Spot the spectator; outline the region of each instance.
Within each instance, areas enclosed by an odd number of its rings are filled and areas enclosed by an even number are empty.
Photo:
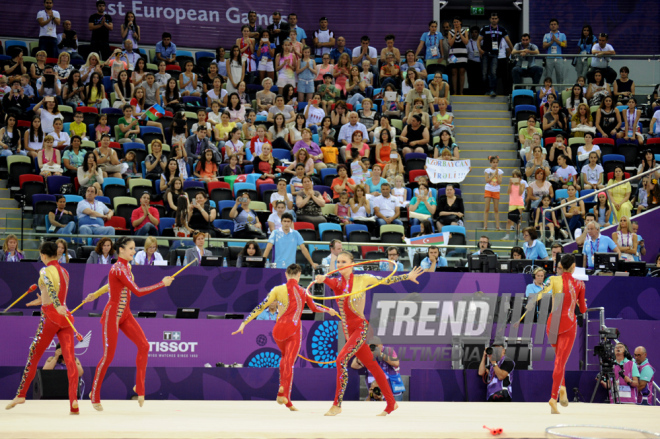
[[[0,156],[7,157],[16,154],[26,156],[27,152],[21,149],[22,142],[21,141],[21,133],[16,125],[17,119],[14,114],[8,114],[6,120],[6,126],[0,128]]]
[[[377,66],[378,60],[378,53],[376,49],[370,45],[370,38],[366,35],[361,37],[361,42],[360,46],[355,47],[352,51],[352,64],[360,66],[362,65],[363,61],[368,60],[373,66]]]
[[[577,159],[577,163],[582,166],[588,164],[588,155],[592,153],[592,152],[596,153],[598,159],[600,159],[601,153],[600,147],[598,145],[594,145],[593,142],[594,135],[590,132],[584,132],[584,145],[580,145],[577,152],[578,156]]]
[[[59,341],[56,345],[56,349],[53,356],[47,358],[42,370],[65,370],[66,368],[65,361],[63,357],[63,353]],[[79,382],[79,391],[81,394],[84,393],[82,389],[84,389],[84,382],[82,381],[82,377],[84,372],[83,368],[78,358],[75,358],[75,362],[77,369],[78,375],[82,384],[82,386]]]
[[[69,75],[74,71],[75,67],[69,63],[71,58],[69,52],[63,52],[59,54],[57,63],[54,67],[54,71],[58,77],[62,81],[67,81]]]
[[[250,144],[250,151],[253,156],[262,154],[263,145],[267,144],[271,144],[266,135],[267,131],[265,125],[258,125],[256,131],[257,135],[252,138]]]
[[[385,261],[379,263],[379,270],[384,271],[391,272],[394,268],[396,264],[396,271],[398,272],[404,270],[404,266],[399,260],[399,255],[400,257],[399,251],[397,247],[389,247],[386,249],[387,253],[387,259],[392,262],[383,262]]]
[[[77,168],[77,176],[80,187],[79,194],[86,197],[88,187],[94,187],[96,192],[93,194],[102,196],[102,185],[104,181],[104,174],[102,169],[98,167],[96,155],[91,151],[86,153],[82,161],[82,165]],[[69,150],[65,153],[65,161],[68,157],[69,162],[71,162],[71,154]],[[67,152],[70,153],[67,157]]]
[[[417,58],[422,49],[425,48],[425,58],[427,65],[429,60],[435,60],[442,61],[445,56],[444,49],[442,42],[444,38],[442,34],[437,31],[438,24],[437,21],[431,21],[428,26],[430,31],[423,33],[420,39],[420,42],[414,54],[415,58]],[[436,68],[433,70],[442,70]]]
[[[392,52],[388,52],[385,56],[385,60],[382,60],[382,65],[379,74],[381,81],[381,87],[384,87],[390,84],[396,87],[399,78],[401,74],[400,68],[397,61],[401,58],[395,58],[395,56]]]
[[[18,76],[9,79],[9,86],[11,87],[11,91],[5,94],[2,100],[2,110],[4,110],[5,114],[13,113],[23,120],[28,120],[26,114],[30,105],[30,99],[23,86],[22,87],[22,82],[28,80]],[[31,94],[35,94],[33,90]]]
[[[329,74],[333,78],[334,65],[330,63],[330,54],[324,54],[322,58],[322,65],[317,65],[318,73],[315,79],[314,84],[317,89],[323,83],[325,76]]]
[[[434,113],[432,117],[433,137],[440,136],[443,131],[447,131],[451,136],[453,133],[454,125],[452,124],[454,117],[453,113],[447,111],[448,104],[448,100],[444,98],[439,98],[436,103],[438,107],[438,111]]]
[[[352,140],[354,131],[361,131],[363,135],[363,139],[369,139],[369,134],[367,129],[365,125],[359,122],[359,116],[357,112],[351,111],[348,115],[348,123],[342,125],[339,135],[338,140],[344,145],[340,149],[342,158],[345,159],[346,155],[346,147]]]
[[[268,235],[272,234],[276,230],[281,230],[282,227],[281,222],[281,217],[286,211],[286,204],[282,199],[271,203],[273,211],[269,216],[267,220],[268,228]]]
[[[503,171],[498,168],[499,160],[499,156],[490,156],[489,158],[490,168],[485,169],[485,193],[484,198],[485,202],[484,213],[484,230],[488,230],[488,214],[489,214],[491,199],[493,203],[495,225],[496,230],[500,230],[499,211],[500,187],[502,180]]]
[[[401,379],[399,368],[400,362],[394,349],[390,347],[385,348],[378,337],[376,337],[370,341],[369,347],[373,353],[375,360],[388,377],[388,381],[396,401],[402,401],[405,388]],[[366,370],[366,383],[369,390],[369,395],[366,400],[369,401],[383,401],[383,396],[377,382],[369,370]],[[356,357],[351,364],[351,368],[358,370],[366,369],[360,360]]]
[[[302,181],[303,189],[297,193],[296,201],[297,211],[297,220],[300,222],[311,222],[318,231],[318,224],[326,221],[325,217],[322,214],[322,209],[326,203],[323,197],[319,192],[314,190],[312,181],[310,176],[303,176]]]
[[[636,108],[636,99],[629,97],[627,105],[629,107],[621,112],[621,118],[625,121],[621,131],[616,134],[617,138],[621,138],[630,143],[638,142],[642,146],[644,142],[644,138],[640,132],[638,124],[642,113],[642,111]]]
[[[95,186],[89,186],[86,190],[84,200],[78,203],[76,214],[78,218],[79,233],[83,235],[115,235],[115,228],[108,226],[104,226],[104,221],[109,221],[115,213],[103,203],[95,200],[97,193]]]
[[[543,73],[543,67],[535,65],[535,55],[539,55],[539,50],[537,46],[531,42],[531,38],[528,33],[524,33],[521,37],[521,42],[516,44],[513,48],[511,55],[516,57],[516,64],[512,71],[513,84],[522,84],[522,78],[527,77],[532,78],[532,84],[539,84]]]
[[[91,78],[92,73],[97,73],[103,76],[102,66],[103,68],[103,63],[101,62],[97,53],[91,52],[88,56],[86,62],[80,69],[82,79],[84,84],[88,84]]]
[[[115,254],[115,250],[111,239],[106,237],[100,239],[96,245],[95,249],[91,252],[87,260],[87,264],[98,264],[109,265],[113,263],[113,257]]]
[[[641,213],[648,209],[648,201],[650,185],[650,177],[646,176],[642,178],[642,184],[638,188],[637,203],[636,201],[637,214]]]
[[[221,158],[217,149],[206,136],[207,134],[207,130],[205,125],[198,125],[197,132],[186,139],[185,145],[185,149],[188,159],[191,164],[200,159],[205,150],[210,149],[213,151],[216,163],[221,163]]]
[[[555,240],[555,230],[560,230],[560,227],[555,211],[548,210],[551,208],[551,199],[549,195],[542,195],[540,206],[536,208],[535,213],[534,228],[541,230],[541,234],[545,234],[545,230],[550,230],[550,239]],[[545,218],[545,229],[542,228],[543,222],[543,218]]]
[[[329,54],[333,60],[333,64],[336,63],[339,57],[342,53],[346,53],[350,55],[350,51],[345,48],[345,39],[342,37],[337,38],[337,49],[334,48],[335,42],[334,33],[328,29],[328,21],[326,17],[321,17],[319,20],[319,29],[314,32],[314,37],[313,41],[315,48],[315,53],[316,57],[322,56]],[[331,56],[333,51],[339,52],[338,53],[337,57]],[[340,39],[342,40],[341,45],[340,44]]]
[[[296,262],[296,251],[299,246],[303,255],[314,269],[317,268],[317,264],[313,262],[308,250],[304,244],[304,240],[298,231],[292,229],[293,223],[293,219],[290,214],[284,213],[281,218],[282,229],[272,233],[268,240],[268,243],[264,252],[263,257],[267,259],[271,251],[274,247],[274,254],[273,258],[274,268],[280,268],[287,267]],[[311,181],[307,176],[305,181]]]
[[[71,258],[75,258],[76,254],[74,250],[69,250],[67,244],[65,240],[60,238],[56,240],[57,247],[57,251],[58,261],[60,264],[64,263],[68,263]]]
[[[192,235],[195,246],[191,248],[186,249],[184,259],[185,264],[192,262],[191,266],[200,266],[204,256],[212,256],[212,252],[204,247],[205,240],[208,234],[195,230]]]
[[[593,79],[590,83],[585,95],[589,102],[590,106],[601,105],[602,101],[607,97],[611,97],[611,91],[609,83],[605,80],[603,74],[600,70],[596,70],[593,75]]]
[[[75,233],[76,228],[75,217],[71,212],[66,210],[66,198],[62,195],[57,195],[57,205],[55,209],[48,214],[51,226],[48,232],[51,233],[57,233],[61,235],[70,235]]]
[[[96,3],[97,13],[93,14],[89,17],[88,24],[89,29],[92,33],[91,38],[91,51],[94,52],[99,53],[103,59],[108,59],[111,53],[109,43],[109,33],[113,30],[114,24],[113,26],[112,18],[109,14],[105,14],[106,4],[104,0],[97,0]]]
[[[54,147],[60,151],[69,146],[70,142],[70,138],[68,134],[63,131],[63,123],[61,119],[56,119],[53,123],[53,131],[50,135],[54,138]]]
[[[614,49],[608,42],[608,34],[604,33],[600,33],[598,36],[598,42],[592,46],[591,53],[595,55],[591,60],[591,67],[587,74],[587,78],[590,83],[594,82],[595,74],[596,71],[600,70],[609,84],[613,83],[617,76],[615,70],[609,67],[610,55],[617,55]]]
[[[250,71],[254,70],[253,63],[250,58],[248,53],[253,46],[254,55],[252,55],[258,59],[258,64],[256,68],[259,72],[260,78],[259,77],[260,82],[263,82],[266,76],[272,80],[274,79],[274,66],[273,61],[275,58],[275,53],[276,45],[270,42],[270,34],[268,30],[262,30],[257,41],[250,39],[251,43],[248,47],[248,43],[241,40],[238,40],[241,49],[243,61]],[[244,26],[243,28],[244,34],[248,32],[248,29]]]
[[[327,116],[324,110],[318,106],[321,105],[321,94],[313,92],[308,95],[313,99],[309,100],[309,104],[305,106],[304,115],[306,122],[306,127],[311,129],[313,134],[318,134],[322,127],[322,123]],[[323,137],[320,143],[325,143]],[[331,122],[328,128],[331,128]]]
[[[234,231],[233,236],[240,239],[258,239],[264,236],[262,226],[255,212],[249,208],[250,202],[250,197],[248,193],[245,192],[237,197],[236,202],[229,213],[229,217],[234,220]]]
[[[19,262],[25,257],[23,252],[18,249],[18,238],[13,234],[9,234],[5,239],[3,246],[2,251],[0,251],[0,261],[7,262]]]
[[[581,55],[590,55],[593,45],[597,42],[597,38],[594,35],[591,25],[583,25],[582,32],[577,45]],[[579,57],[575,59],[574,64],[578,77],[583,76],[585,78],[592,58],[584,57]]]
[[[105,97],[105,88],[102,82],[103,76],[96,72],[92,73],[88,84],[84,92],[86,105],[89,106],[94,107],[100,110],[109,107],[109,102]],[[138,96],[137,90],[141,90],[144,96],[144,90],[138,87],[133,95]]]
[[[172,75],[166,72],[167,64],[165,61],[159,61],[158,64],[158,71],[155,75],[156,82],[162,87],[161,93],[164,93],[164,91],[167,87],[168,82]],[[224,66],[224,60],[223,63]]]
[[[489,356],[484,348],[484,352],[479,366],[478,373],[487,385],[487,401],[492,402],[512,402],[512,374],[516,364],[506,356],[506,345],[496,342],[491,346],[492,352]],[[488,363],[488,370],[486,363]]]
[[[354,179],[348,177],[347,167],[344,165],[339,165],[337,168],[338,177],[332,180],[331,186],[333,191],[333,199],[339,199],[339,195],[345,192],[352,197],[356,186]]]
[[[522,259],[525,257],[523,249],[520,247],[516,246],[511,249],[510,255],[510,259]]]
[[[351,106],[355,107],[365,99],[365,95],[369,95],[369,89],[366,82],[362,80],[359,70],[357,66],[353,66],[350,70],[349,79],[346,86],[347,102]],[[373,92],[373,87],[371,87],[371,92]]]
[[[311,48],[304,46],[302,53],[302,58],[299,63],[296,73],[298,76],[298,102],[309,102],[311,99],[314,92],[314,80],[318,74],[318,69],[315,60],[311,59]]]
[[[341,94],[345,97],[347,93],[347,82],[350,75],[350,70],[351,66],[350,61],[350,56],[347,54],[342,54],[339,58],[338,62],[336,63],[332,74],[335,79],[335,85],[338,90],[340,90]]]
[[[248,27],[250,32],[249,36],[251,37],[249,38],[257,38],[262,29],[261,27],[257,25],[256,20],[257,22],[257,13],[254,11],[249,11],[247,15],[248,19]]]
[[[302,140],[298,141],[294,146],[292,152],[295,156],[302,148],[308,151],[309,155],[314,161],[314,168],[318,171],[327,167],[323,162],[323,153],[320,147],[316,143],[312,141],[312,135],[311,130],[307,128],[303,128],[301,132],[302,136]]]
[[[617,226],[617,231],[612,233],[612,239],[617,245],[620,250],[620,257],[622,260],[631,262],[634,261],[637,254],[638,240],[638,236],[631,229],[631,225],[628,216],[621,216]]]
[[[548,255],[545,246],[541,242],[537,240],[538,236],[536,229],[533,227],[528,227],[523,230],[523,238],[525,242],[523,246],[523,249],[525,253],[525,259],[529,259],[533,260],[540,259],[548,259]]]
[[[469,30],[463,30],[461,17],[453,17],[453,29],[448,32],[448,46],[451,47],[448,58],[451,58],[451,67],[452,89],[456,95],[462,95],[465,81],[465,71],[468,60],[468,51],[467,46],[469,42]]]
[[[446,267],[448,266],[446,258],[440,256],[440,252],[439,248],[435,246],[428,247],[428,256],[421,261],[420,266],[426,272],[435,272],[438,267]]]
[[[27,153],[32,159],[36,158],[39,151],[43,148],[44,132],[42,131],[41,120],[40,115],[35,115],[32,119],[30,127],[25,133],[23,137],[24,141],[24,149]]]
[[[619,70],[619,78],[613,82],[613,95],[617,102],[617,106],[620,105],[626,105],[629,99],[633,97],[635,93],[635,88],[634,81],[629,78],[629,71],[628,67],[624,66]]]
[[[560,112],[560,103],[555,101],[550,106],[550,112],[545,113],[543,120],[543,126],[544,136],[550,137],[559,133],[566,137],[568,136],[568,120],[564,113]]]
[[[613,218],[608,199],[606,192],[600,192],[597,196],[597,205],[593,208],[597,215],[597,221],[605,227],[611,224]]]
[[[174,211],[175,222],[172,228],[175,237],[189,237],[193,235],[195,231],[189,227],[189,218],[190,220],[188,197],[183,191],[183,182],[180,178],[174,182],[172,187],[168,189],[168,199],[174,199],[176,204]],[[179,181],[181,185],[180,186],[175,182]],[[176,248],[174,244],[172,249]]]
[[[571,237],[574,236],[575,230],[583,226],[584,224],[584,217],[586,212],[584,202],[581,200],[576,203],[574,202],[577,198],[577,191],[574,185],[567,186],[568,198],[561,200],[561,204],[563,205],[564,215],[568,223],[567,225],[571,233]]]
[[[281,16],[280,12],[276,11],[272,14],[272,24],[268,25],[267,28],[269,35],[270,41],[275,44],[276,48],[276,53],[281,53],[284,43],[288,38],[290,31],[290,27],[289,23],[281,21]]]
[[[560,263],[560,259],[559,255],[564,253],[564,249],[561,243],[556,241],[551,244],[551,259],[553,262],[553,270],[557,275],[561,275],[563,272],[563,268]]]
[[[4,66],[4,72],[7,76],[14,75],[21,75],[27,73],[27,70],[24,64],[23,51],[18,47],[11,47],[8,51],[8,56],[11,56],[11,61]]]
[[[366,190],[364,184],[357,184],[355,188],[355,192],[354,197],[349,200],[349,203],[351,207],[351,220],[368,220],[367,218],[371,215],[371,211],[372,211],[369,199],[366,196]]]
[[[381,177],[382,173],[382,168],[379,166],[374,166],[371,173],[371,177],[366,179],[364,182],[364,185],[368,193],[372,195],[372,197],[376,197],[381,195],[381,191],[382,185],[388,183],[387,180]]]
[[[326,114],[330,111],[332,106],[339,97],[340,95],[340,90],[333,85],[332,84],[333,75],[331,73],[327,73],[323,75],[323,79],[324,83],[318,86],[318,93],[322,96],[321,105],[323,110]]]
[[[566,189],[571,185],[575,186],[577,190],[581,189],[577,183],[578,181],[578,175],[576,169],[572,166],[568,166],[568,160],[567,156],[563,154],[559,154],[557,158],[557,162],[558,166],[555,172],[554,176],[558,181],[561,188]]]
[[[567,46],[567,39],[565,34],[558,31],[558,20],[555,18],[551,18],[549,24],[550,32],[544,35],[543,42],[543,48],[547,49],[547,53],[553,55],[558,54],[562,54],[562,49]],[[546,75],[551,78],[554,71],[555,74],[556,83],[560,84],[563,83],[562,57],[548,57],[546,60]]]
[[[577,245],[581,249],[584,243],[585,239],[587,235],[583,232],[586,232],[586,227],[576,229],[574,237]],[[585,216],[585,224],[596,221],[596,216],[592,211],[588,211]],[[556,265],[559,266],[561,265]]]
[[[59,12],[53,9],[53,0],[44,0],[44,10],[40,10],[37,15],[37,21],[40,27],[39,34],[39,50],[43,50],[47,52],[47,56],[52,58],[56,57],[58,52],[57,47],[57,39],[56,26],[60,24],[60,16]]]
[[[247,257],[262,257],[262,251],[260,245],[255,241],[248,241],[244,247],[238,255],[236,263],[236,267],[252,267],[253,263],[250,261],[246,261]],[[257,320],[276,320],[277,314],[277,308],[273,309],[274,314],[270,314],[272,318],[263,318],[262,316],[268,313],[271,308],[269,308],[265,311],[261,315],[257,317]]]
[[[481,87],[482,83],[482,74],[481,59],[479,51],[478,41],[480,29],[476,25],[469,28],[469,41],[467,44],[467,74],[470,94],[478,95],[482,93]]]
[[[448,184],[445,188],[445,196],[439,197],[438,204],[436,209],[437,215],[436,227],[439,233],[441,231],[443,226],[452,225],[461,225],[465,212],[462,198],[456,196],[455,189],[453,184]]]
[[[229,133],[229,138],[225,145],[225,162],[229,162],[229,160],[232,156],[236,156],[238,165],[243,165],[244,161],[248,163],[250,162],[245,159],[246,151],[244,143],[240,140],[241,132],[240,128],[234,127]],[[279,117],[283,117],[280,114]]]
[[[62,157],[62,163],[65,173],[63,174],[72,178],[77,177],[77,172],[79,168],[83,167],[86,153],[81,147],[82,140],[80,136],[75,135],[71,137],[71,148],[66,149]]]
[[[275,183],[273,179],[279,174],[277,167],[281,165],[278,159],[275,159],[272,154],[272,146],[268,144],[263,145],[261,154],[254,157],[253,163],[254,165],[253,172],[261,174],[257,181],[257,187],[261,184],[266,183],[271,184]]]
[[[507,43],[509,47],[514,47],[510,40],[506,29],[498,25],[499,20],[497,12],[492,12],[490,19],[490,25],[481,28],[476,44],[482,59],[482,77],[483,83],[487,83],[488,93],[491,97],[496,97],[497,73],[497,69],[499,50],[503,40]]]
[[[604,188],[604,171],[602,167],[598,162],[598,156],[597,152],[593,151],[589,153],[589,163],[584,165],[581,170],[581,186],[585,189],[591,189],[596,190]]]
[[[131,223],[136,236],[142,236],[147,235],[152,236],[158,236],[158,224],[160,223],[160,219],[158,211],[156,208],[150,206],[150,192],[144,191],[140,198],[140,206],[133,210],[131,217]]]
[[[594,128],[593,119],[589,107],[586,103],[581,103],[578,107],[575,113],[571,119],[571,124],[572,130],[571,137],[584,137],[584,133],[595,133],[596,129]]]
[[[586,234],[582,251],[584,256],[583,266],[593,270],[594,266],[594,254],[601,252],[608,252],[612,251],[617,253],[619,258],[621,254],[621,251],[611,238],[600,234],[600,224],[594,221],[586,223]]]
[[[401,152],[404,157],[410,152],[429,154],[429,147],[430,137],[428,128],[422,125],[422,118],[417,114],[413,114],[409,124],[405,126],[399,138],[402,148]]]
[[[596,114],[596,128],[602,137],[616,138],[617,131],[621,124],[621,119],[619,111],[613,105],[613,100],[611,96],[605,96],[600,105],[600,107]],[[593,84],[590,84],[590,89],[591,87]]]
[[[45,179],[52,175],[60,175],[64,172],[61,166],[61,160],[60,151],[53,148],[53,144],[54,140],[52,135],[48,135],[44,138],[43,147],[37,157],[40,173]]]
[[[126,60],[127,64],[128,70],[135,70],[138,66],[140,64],[140,60],[145,61],[137,51],[133,51],[134,43],[130,40],[125,40],[124,42],[125,50],[122,55],[122,58]],[[165,86],[167,80],[161,78],[163,82],[158,82],[158,85]]]
[[[133,265],[149,265],[147,266],[156,265],[155,261],[163,261],[162,255],[158,252],[158,248],[157,239],[152,236],[148,236],[145,241],[143,249],[136,254],[133,260]]]
[[[397,199],[391,196],[391,187],[389,183],[386,182],[381,185],[381,195],[373,199],[373,208],[377,223],[379,227],[386,224],[391,224],[404,225],[399,218],[400,214],[400,209],[397,202]]]
[[[502,238],[505,240],[509,238],[509,230],[514,230],[516,236],[518,232],[517,229],[524,209],[524,194],[527,187],[526,181],[522,180],[522,175],[519,170],[515,169],[512,173],[508,186],[509,204],[506,229],[508,233]]]
[[[614,209],[614,213],[617,223],[623,216],[630,218],[633,207],[630,198],[632,189],[629,181],[608,191],[611,202]],[[614,171],[614,177],[606,183],[608,187],[620,182],[624,181],[624,172],[622,167],[617,165]]]
[[[165,205],[166,211],[170,217],[175,215],[178,211],[178,198],[186,193],[183,190],[183,179],[180,177],[175,177],[169,181],[168,186],[163,197],[163,200]]]
[[[145,92],[145,107],[150,107],[156,104],[160,104],[161,87],[155,80],[154,74],[148,71],[144,76],[145,80],[141,82],[140,87],[144,88]],[[190,94],[194,96],[198,96],[201,94],[197,91],[194,91]],[[188,70],[180,76],[180,78],[187,77]],[[141,61],[138,61],[138,66],[141,66],[144,62],[143,58]],[[189,68],[189,62],[185,65]],[[133,75],[137,74],[134,70]],[[185,79],[181,79],[182,81]]]
[[[660,137],[660,109],[655,105],[653,105],[654,112],[650,123],[649,128],[648,137],[653,138]],[[652,103],[656,104],[657,100]],[[660,84],[658,87],[660,88]],[[660,100],[657,101],[660,102]]]
[[[575,84],[571,89],[571,93],[569,97],[565,100],[565,107],[568,112],[570,118],[572,118],[576,113],[580,104],[584,104],[587,105],[588,103],[584,95],[583,88],[579,84]],[[589,109],[588,105],[586,109]]]
[[[653,378],[655,370],[648,361],[646,348],[642,346],[638,346],[634,352],[634,357],[639,375],[635,376],[633,368],[633,384],[636,380],[637,396],[637,405],[655,405],[653,393],[654,382]]]
[[[156,53],[156,60],[161,61],[165,61],[169,65],[178,65],[178,62],[176,60],[176,45],[172,41],[172,35],[168,32],[163,32],[161,39],[156,45],[155,51]]]
[[[110,148],[110,134],[103,134],[99,147],[94,150],[98,167],[102,169],[104,177],[111,176],[109,177],[121,178],[122,174],[128,169],[128,165],[119,161],[117,153],[114,148]]]
[[[330,251],[329,255],[322,259],[321,264],[324,268],[326,273],[337,269],[337,259],[339,255],[343,252],[343,246],[342,242],[338,239],[333,239],[330,243],[329,247]]]
[[[217,209],[214,207],[212,208],[208,198],[207,191],[200,191],[195,195],[195,199],[188,206],[188,218],[190,228],[204,232],[214,238],[216,234],[214,227],[212,225],[217,216]]]
[[[53,97],[61,95],[61,89],[62,87],[61,82],[55,74],[52,65],[46,65],[43,71],[43,76],[37,79],[36,84],[37,91],[40,96],[47,97]]]
[[[405,55],[406,57],[405,62],[401,64],[400,71],[403,79],[408,79],[407,77],[410,71],[414,71],[418,78],[422,79],[426,79],[428,74],[425,68],[423,63],[417,60],[414,51],[408,50]],[[402,92],[403,95],[407,94]]]
[[[409,207],[409,217],[420,220],[430,220],[435,214],[437,210],[437,202],[430,192],[428,187],[426,184],[420,183],[417,195],[412,198]]]
[[[430,90],[426,89],[424,81],[422,79],[418,79],[414,81],[414,87],[411,91],[406,94],[405,105],[405,113],[407,117],[413,109],[413,106],[415,99],[422,99],[423,103],[423,112],[428,113],[432,110],[432,106],[435,101],[434,97]]]

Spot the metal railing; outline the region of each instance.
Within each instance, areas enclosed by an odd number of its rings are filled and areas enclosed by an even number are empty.
[[[599,330],[605,327],[605,307],[598,307],[596,308],[591,308],[587,309],[583,316],[584,316],[585,349],[584,366],[584,370],[589,370],[589,366],[600,363],[589,363],[589,358],[594,356],[588,354],[594,350],[590,351],[589,342],[589,337],[600,337],[600,333],[592,334],[589,333],[589,312],[599,312]]]
[[[598,189],[591,193],[572,200],[564,199],[565,203],[544,210],[544,213],[542,217],[542,224],[541,233],[544,244],[546,239],[545,233],[546,219],[545,212],[552,212],[560,210],[564,224],[568,226],[568,222],[566,219],[564,208],[570,205],[587,199],[596,197],[599,192],[605,192],[610,208],[613,212],[614,208],[609,192],[614,188],[638,179],[650,174],[660,171],[660,166],[657,167],[636,175],[606,187],[602,189]],[[574,241],[574,239],[569,227],[567,226],[569,237]],[[593,213],[598,216],[596,212]]]

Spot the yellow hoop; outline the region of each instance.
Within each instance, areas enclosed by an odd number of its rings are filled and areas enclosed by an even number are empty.
[[[396,272],[399,266],[395,263],[394,265],[394,269],[391,274],[384,278],[379,282],[375,284],[369,286],[363,289],[358,291],[336,296],[326,297],[320,297],[311,295],[309,291],[312,285],[316,283],[314,279],[307,288],[306,291],[313,299],[322,300],[334,300],[343,298],[358,294],[374,288],[388,281]],[[371,264],[375,262],[385,262],[389,263],[394,261],[386,260],[375,260],[371,261],[365,261],[352,264],[342,268],[334,270],[326,274],[325,276],[328,276],[342,270],[360,265]]]
[[[390,275],[383,279],[381,281],[362,290],[338,296],[328,297],[317,297],[310,294],[314,299],[325,300],[338,299],[361,293],[380,285],[384,283],[390,279],[396,272],[398,268],[398,264],[395,264],[394,269]],[[325,276],[330,275],[342,270],[356,266],[370,264],[376,262],[385,262],[389,263],[393,261],[387,260],[374,260],[372,261],[365,261],[353,264],[350,265],[341,269],[337,269],[330,272]],[[299,354],[297,356],[303,359],[312,363],[324,365],[333,364],[337,361],[322,362],[309,359]],[[314,280],[307,288],[306,292],[309,294],[309,290],[315,282]]]

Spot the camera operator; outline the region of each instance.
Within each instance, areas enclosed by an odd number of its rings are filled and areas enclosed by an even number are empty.
[[[487,385],[487,401],[496,402],[512,402],[512,375],[515,365],[513,361],[505,356],[506,348],[503,343],[495,343],[490,347],[486,348],[479,366],[478,373]],[[487,370],[486,366],[487,361],[489,365]]]
[[[615,357],[614,373],[618,390],[619,399],[620,403],[633,404],[637,403],[637,393],[636,384],[633,378],[636,374],[636,367],[631,360],[632,358],[626,347],[623,343],[619,342],[615,345],[614,353]],[[616,403],[609,381],[601,380],[601,385],[609,391],[610,403]]]
[[[635,373],[635,369],[633,369],[633,386],[637,387],[637,405],[655,405],[652,391],[654,382],[653,378],[655,370],[648,362],[646,349],[642,346],[638,346],[634,352],[634,357],[636,364],[637,373]]]
[[[394,348],[385,348],[377,336],[370,342],[369,346],[376,360],[387,376],[390,385],[396,401],[402,401],[403,393],[405,389],[399,370],[399,362]],[[373,376],[366,369],[366,382],[369,389],[369,395],[366,400],[369,401],[383,401],[382,393]],[[365,367],[356,356],[351,364],[351,369],[361,370]]]

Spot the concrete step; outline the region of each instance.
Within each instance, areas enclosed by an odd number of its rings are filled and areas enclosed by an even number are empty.
[[[485,103],[489,102],[496,103],[508,103],[509,101],[508,96],[499,96],[492,98],[488,96],[482,95],[462,95],[458,96],[453,96],[452,101],[452,106],[456,102],[478,102]]]
[[[507,103],[495,102],[461,102],[452,102],[452,112],[455,112],[457,110],[472,110],[474,109],[488,111],[509,111],[509,106]]]
[[[454,121],[454,126],[460,127],[468,125],[482,124],[491,126],[506,127],[512,129],[511,122],[510,117],[500,116],[501,117],[488,115],[489,116],[484,117],[484,115],[478,116],[471,116],[464,114],[460,114],[462,115],[456,117]]]
[[[473,122],[469,124],[461,125],[455,123],[453,124],[457,127],[456,134],[496,134],[509,135],[513,139],[513,129],[509,126],[485,124],[483,125],[478,125]]]

